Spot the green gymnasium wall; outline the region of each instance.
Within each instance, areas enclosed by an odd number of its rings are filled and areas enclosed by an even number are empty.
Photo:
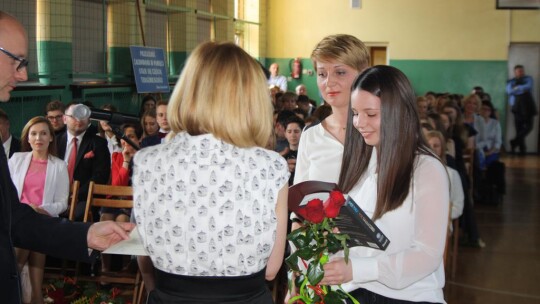
[[[410,80],[417,95],[424,95],[427,91],[456,93],[465,95],[469,94],[474,86],[482,86],[491,96],[494,105],[497,109],[504,129],[506,106],[506,97],[504,85],[507,79],[507,61],[501,60],[407,60],[390,60],[390,65],[402,70]],[[316,82],[316,73],[311,75],[303,74],[301,78],[288,81],[288,90],[293,92],[298,84],[305,84],[309,97],[319,103],[321,102]],[[280,74],[290,76],[291,70],[290,66],[294,58],[265,58],[267,68],[274,61],[280,66]],[[302,69],[313,69],[313,65],[310,59],[302,59]]]

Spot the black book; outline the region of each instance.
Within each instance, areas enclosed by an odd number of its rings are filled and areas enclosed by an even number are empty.
[[[348,242],[348,247],[363,246],[381,250],[385,250],[388,246],[390,241],[384,234],[351,197],[348,197],[340,210],[339,214],[334,220],[341,233],[348,234],[350,238]],[[288,204],[289,210],[295,213],[298,217],[302,218],[296,211],[304,206],[311,200],[317,198],[322,200],[323,202],[327,200],[331,191],[335,190],[339,190],[336,184],[318,181],[306,181],[289,187]]]

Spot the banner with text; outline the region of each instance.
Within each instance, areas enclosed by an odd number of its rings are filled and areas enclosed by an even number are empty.
[[[130,49],[137,90],[138,93],[150,93],[157,92],[166,93],[170,91],[166,66],[164,51],[162,48],[158,48],[135,46],[130,46]]]

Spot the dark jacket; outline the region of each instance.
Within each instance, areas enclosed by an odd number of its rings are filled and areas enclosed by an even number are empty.
[[[91,132],[87,131],[84,135],[77,151],[77,156],[74,173],[73,174],[73,179],[80,182],[78,201],[86,201],[88,192],[88,188],[90,181],[100,184],[107,184],[109,180],[111,168],[111,160],[110,153],[107,146],[107,141]],[[57,137],[57,147],[58,157],[64,160],[67,146],[67,133],[65,132]]]
[[[16,189],[11,180],[6,157],[3,148],[0,144],[0,298],[2,303],[21,303],[21,293],[19,275],[17,269],[14,247],[18,247],[40,252],[57,257],[83,261],[89,261],[87,242],[87,235],[89,224],[83,223],[72,223],[66,220],[47,216],[37,213],[28,205],[20,203],[18,197]]]
[[[21,143],[19,139],[18,139],[13,136],[12,137],[10,149],[8,158],[9,157],[10,159],[12,155],[17,152],[20,152],[21,147]]]

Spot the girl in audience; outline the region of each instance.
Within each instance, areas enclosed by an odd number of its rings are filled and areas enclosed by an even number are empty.
[[[494,108],[492,104],[489,100],[483,100],[480,113],[485,125],[485,138],[484,145],[479,147],[480,151],[484,154],[485,163],[481,164],[481,168],[484,168],[488,166],[499,159],[499,154],[502,143],[501,127],[499,121],[493,118]]]
[[[131,161],[137,150],[129,144],[124,139],[120,139],[122,148],[121,152],[115,152],[112,154],[111,179],[111,185],[118,186],[127,186],[131,185],[131,181],[132,165]],[[130,222],[131,209],[102,207],[100,213],[100,221],[104,221],[109,220],[121,222]],[[138,147],[142,131],[138,125],[124,124],[122,127],[124,134],[129,139]],[[110,267],[110,256],[106,254],[102,254],[102,272],[108,272]]]
[[[447,174],[443,163],[431,150],[421,133],[414,92],[405,74],[390,66],[375,66],[364,71],[353,83],[350,111],[339,183],[341,189],[351,196],[391,241],[387,249],[382,251],[364,247],[350,247],[348,263],[341,255],[335,256],[324,266],[324,277],[320,284],[340,285],[361,303],[445,303],[442,289],[445,281],[443,259],[448,223],[449,186]]]
[[[300,141],[294,181],[295,184],[307,180],[317,180],[337,183],[343,150],[343,146],[348,115],[350,92],[351,85],[358,74],[369,66],[369,53],[363,42],[353,36],[341,34],[328,36],[322,39],[312,52],[311,56],[317,75],[317,83],[320,93],[324,100],[331,108],[331,114],[324,119],[319,117],[321,122],[304,131]]]
[[[122,149],[116,136],[108,122],[104,120],[100,120],[98,124],[98,135],[106,139],[110,155],[111,155],[115,152],[121,151]],[[110,104],[107,104],[100,107],[104,110],[112,112],[117,112],[117,108],[115,106]]]
[[[142,115],[146,112],[153,109],[154,111],[156,108],[157,101],[156,98],[151,94],[149,94],[144,96],[141,103],[141,107],[139,113],[139,117],[143,118],[142,117]]]
[[[159,126],[157,122],[157,118],[155,109],[150,109],[142,115],[141,119],[141,123],[143,130],[143,135],[141,139],[152,136],[157,134],[159,130]]]
[[[288,142],[289,146],[288,152],[283,156],[287,161],[289,171],[291,175],[289,179],[289,185],[292,185],[294,179],[297,155],[298,151],[298,147],[302,132],[304,128],[305,124],[303,120],[298,117],[292,117],[286,122],[285,131],[285,136]]]
[[[14,154],[9,160],[9,167],[12,179],[18,193],[20,202],[30,205],[37,212],[55,217],[67,209],[67,203],[69,192],[69,180],[66,162],[56,157],[56,147],[54,130],[50,122],[45,117],[33,117],[23,128],[21,140],[21,152]],[[30,279],[32,290],[31,303],[43,303],[42,283],[46,256],[41,253],[19,248],[15,248],[19,273],[28,261]]]
[[[264,282],[275,277],[283,262],[287,224],[288,171],[286,162],[278,153],[264,149],[272,132],[272,106],[266,87],[266,78],[259,64],[241,48],[231,43],[218,43],[208,42],[198,46],[189,57],[171,96],[168,109],[168,121],[171,128],[170,140],[165,143],[143,149],[134,156],[134,215],[142,241],[156,269],[155,274],[156,286],[149,296],[148,303],[272,303],[272,297]]]
[[[451,157],[455,159],[455,143],[450,134],[449,131],[452,124],[451,119],[446,113],[441,112],[439,113],[434,113],[439,115],[439,118],[441,130],[437,128],[438,131],[442,133],[446,140],[446,142],[447,154],[451,156]],[[448,165],[448,161],[447,159],[447,163]]]
[[[421,121],[423,120],[427,120],[428,118],[428,103],[427,99],[423,96],[419,96],[416,100],[419,117]]]
[[[463,187],[461,182],[461,178],[456,170],[447,165],[446,169],[449,175],[450,187],[451,219],[455,219],[461,216],[463,211],[464,201],[464,196]],[[447,153],[445,153],[446,149],[445,145],[446,145],[445,139],[442,133],[438,131],[430,131],[426,134],[426,138],[431,148],[440,159],[445,163]]]
[[[481,105],[481,100],[477,95],[473,94],[467,96],[462,99],[461,103],[463,110],[463,122],[468,125],[472,128],[477,132],[475,136],[475,147],[479,148],[485,146],[485,138],[486,134],[485,127],[485,123],[483,119],[478,115]]]

